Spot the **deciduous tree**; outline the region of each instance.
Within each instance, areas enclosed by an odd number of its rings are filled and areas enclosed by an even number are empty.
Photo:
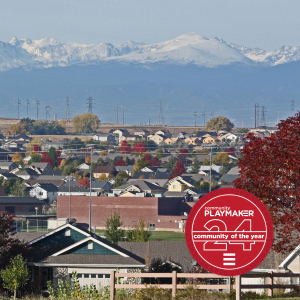
[[[278,126],[278,131],[274,133],[269,137],[262,139],[256,137],[251,133],[247,135],[247,143],[241,151],[242,157],[239,161],[240,173],[240,177],[235,182],[235,186],[250,192],[259,198],[266,206],[271,214],[275,231],[273,246],[275,250],[283,252],[294,250],[300,243],[300,171],[300,149],[299,145],[300,137],[300,115],[298,112],[296,115],[280,122]]]
[[[234,126],[234,125],[228,118],[220,116],[210,119],[207,123],[206,126],[207,131],[208,130],[216,130],[216,131],[220,130],[231,131]]]
[[[175,177],[179,176],[183,173],[185,172],[185,168],[183,163],[180,159],[176,159],[176,164],[175,166],[171,171],[172,176]]]
[[[90,113],[86,113],[81,115],[75,116],[72,120],[72,122],[75,132],[84,133],[88,133],[93,132],[98,128],[100,124],[100,120],[99,119],[96,115]]]
[[[121,151],[123,154],[127,154],[131,153],[131,147],[127,141],[125,140],[121,142],[121,146],[120,147]]]
[[[21,162],[23,157],[22,156],[19,152],[16,152],[12,157],[12,161],[15,163],[20,163]]]

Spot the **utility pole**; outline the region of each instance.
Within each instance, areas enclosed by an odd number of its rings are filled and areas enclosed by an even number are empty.
[[[118,116],[119,106],[116,106],[117,114],[117,124],[119,124],[119,119],[118,121],[119,117]]]
[[[46,121],[48,118],[48,116],[50,121],[50,114],[51,106],[47,105],[46,107],[45,105],[46,115]]]
[[[257,103],[256,102],[254,107],[255,109],[255,128],[257,128],[259,119],[259,104]]]
[[[36,99],[37,111],[37,121],[39,118],[39,110],[40,100]]]
[[[291,116],[294,116],[294,100],[291,100]]]
[[[94,99],[90,96],[87,100],[88,113],[92,114],[93,112],[93,103]]]
[[[28,108],[28,107],[30,103],[30,101],[27,97],[27,119],[29,117]]]
[[[66,121],[70,121],[70,112],[69,101],[69,97],[66,97],[66,104],[65,117]]]
[[[127,108],[123,106],[120,106],[121,109],[123,109],[123,126],[124,124],[124,110]]]
[[[18,97],[18,120],[19,118],[19,105],[21,105],[21,101]]]
[[[165,121],[163,111],[163,102],[164,101],[160,100],[160,104],[159,113],[157,120],[157,124],[160,125],[164,125]]]
[[[266,112],[266,107],[264,106],[262,106],[261,120],[261,124],[262,126],[266,126],[266,122],[265,118]]]
[[[193,115],[195,118],[195,126],[196,128],[197,115],[197,111],[194,111]]]
[[[206,119],[205,121],[206,116],[206,112],[204,111],[202,114],[204,118],[204,127],[206,127]]]

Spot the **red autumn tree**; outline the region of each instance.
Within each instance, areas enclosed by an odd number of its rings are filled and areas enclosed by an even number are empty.
[[[273,247],[276,251],[284,252],[293,250],[300,242],[300,171],[300,148],[299,144],[300,140],[300,115],[299,113],[279,123],[277,132],[262,140],[250,133],[246,137],[247,143],[241,151],[242,157],[239,161],[240,171],[240,177],[235,182],[235,187],[249,191],[260,199],[267,207],[272,217],[275,232],[274,236]]]
[[[153,157],[150,163],[150,166],[160,166],[161,162],[157,157]]]
[[[88,189],[89,185],[89,179],[85,177],[83,178],[82,179],[78,181],[78,184],[81,186],[87,187]]]
[[[145,145],[143,144],[145,143],[139,142],[137,143],[136,143],[132,150],[132,152],[136,152],[145,153],[147,150]]]
[[[185,158],[186,158],[188,153],[188,149],[180,149],[180,155]]]
[[[231,147],[229,148],[227,148],[226,151],[227,154],[233,156],[235,155],[235,148]]]
[[[123,154],[127,154],[131,153],[131,147],[127,141],[125,140],[121,142],[121,146],[120,147],[121,151]]]
[[[175,166],[171,171],[172,176],[175,177],[179,176],[183,173],[185,172],[184,164],[183,163],[180,159],[176,159],[176,164]]]
[[[122,159],[119,159],[114,162],[114,166],[127,166],[126,162]]]
[[[41,150],[40,146],[38,145],[33,145],[33,151],[36,152],[40,152]]]

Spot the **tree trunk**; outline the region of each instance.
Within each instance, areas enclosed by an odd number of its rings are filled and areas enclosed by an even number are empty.
[[[14,300],[16,299],[16,288],[14,291]]]

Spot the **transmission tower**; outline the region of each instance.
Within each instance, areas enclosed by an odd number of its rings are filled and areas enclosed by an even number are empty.
[[[19,118],[19,106],[21,105],[21,101],[18,97],[18,120]]]
[[[94,99],[90,96],[87,100],[88,113],[92,114],[93,112],[93,103]]]
[[[160,125],[164,125],[165,121],[163,111],[163,102],[164,101],[160,100],[160,104],[159,113],[157,120],[157,124]]]
[[[40,100],[36,99],[37,111],[37,121],[39,118],[39,110]]]
[[[30,101],[27,97],[27,119],[29,117],[28,108],[29,104],[30,106]]]
[[[266,114],[266,107],[264,106],[262,106],[261,109],[262,110],[261,115],[261,120],[260,124],[263,126],[266,126],[266,122],[265,118]]]
[[[294,100],[291,100],[291,116],[295,115],[294,114]]]
[[[255,109],[255,127],[256,129],[259,125],[258,126],[259,120],[259,105],[257,102],[254,107]]]
[[[46,107],[45,105],[46,115],[46,120],[48,120],[48,116],[50,121],[50,114],[51,106],[47,105]]]
[[[123,118],[123,126],[124,124],[124,110],[126,110],[126,107],[122,106],[119,107],[123,110],[123,116],[122,114]]]
[[[197,125],[196,126],[197,119],[197,111],[194,111],[193,115],[195,118],[195,128]]]
[[[202,114],[204,118],[204,127],[206,127],[206,114],[205,110]]]
[[[211,111],[211,115],[214,119],[214,111],[215,110]]]
[[[70,121],[70,112],[69,101],[69,97],[66,97],[66,104],[65,117],[66,121]]]

